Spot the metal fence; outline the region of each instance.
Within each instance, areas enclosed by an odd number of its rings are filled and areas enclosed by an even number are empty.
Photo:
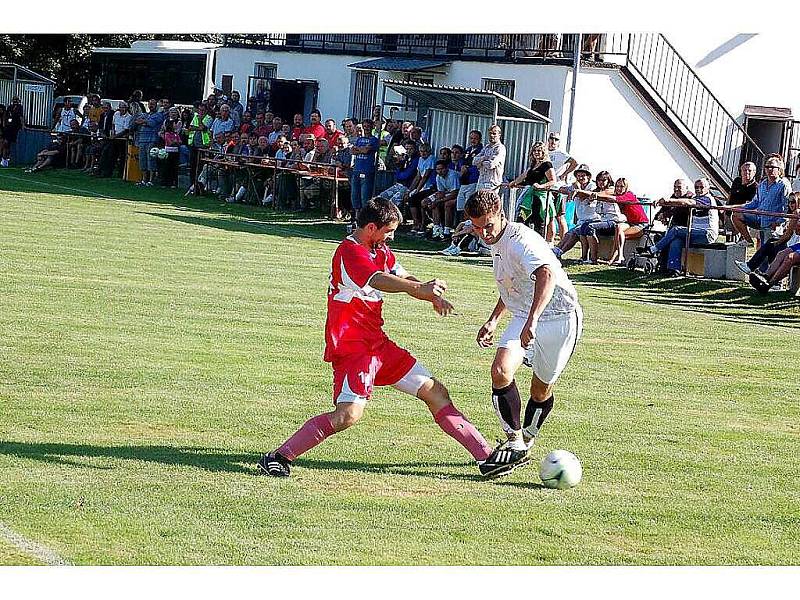
[[[19,97],[22,105],[25,122],[27,127],[50,128],[52,124],[53,97],[54,87],[53,83],[45,80],[37,81],[26,77],[18,71],[17,77],[14,76],[15,66],[11,65],[3,65],[0,69],[0,103],[8,105],[13,97]]]

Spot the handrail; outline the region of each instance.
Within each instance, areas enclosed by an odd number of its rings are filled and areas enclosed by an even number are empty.
[[[629,34],[626,62],[627,69],[645,83],[652,91],[653,98],[660,101],[668,115],[694,139],[697,147],[708,155],[708,162],[729,185],[737,175],[742,156],[740,148],[754,152],[757,159],[763,159],[764,153],[672,44],[661,34]]]

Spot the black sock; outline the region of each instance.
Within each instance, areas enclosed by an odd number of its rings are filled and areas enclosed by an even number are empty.
[[[521,401],[515,381],[512,381],[507,387],[501,388],[492,388],[492,398],[495,409],[503,427],[506,432],[519,431],[521,428],[520,418],[521,414]]]
[[[526,406],[523,428],[525,433],[528,437],[536,437],[544,422],[552,409],[554,401],[554,395],[551,394],[549,398],[543,402],[537,402],[530,398]]]

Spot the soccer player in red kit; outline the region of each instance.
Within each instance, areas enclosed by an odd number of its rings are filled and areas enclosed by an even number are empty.
[[[360,419],[374,386],[390,385],[401,391],[419,398],[426,404],[438,426],[463,446],[477,462],[482,475],[490,479],[511,472],[517,464],[505,457],[509,454],[493,451],[479,432],[454,406],[444,385],[432,377],[431,373],[408,352],[391,341],[382,329],[382,293],[404,292],[417,299],[430,302],[437,313],[443,316],[452,313],[453,307],[444,297],[446,282],[436,279],[422,283],[404,270],[386,244],[393,236],[401,218],[399,211],[391,201],[373,197],[359,212],[356,230],[339,245],[333,257],[328,294],[328,312],[325,332],[326,342],[324,360],[332,364],[334,376],[333,397],[335,410],[314,416],[277,449],[263,456],[258,465],[265,475],[277,477],[289,476],[291,462],[330,436],[350,427]]]

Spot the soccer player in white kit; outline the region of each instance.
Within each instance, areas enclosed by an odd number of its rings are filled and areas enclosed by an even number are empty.
[[[478,331],[477,342],[482,347],[491,347],[498,321],[507,309],[511,314],[511,319],[500,339],[491,370],[493,405],[508,439],[498,450],[509,453],[508,459],[520,466],[526,462],[528,452],[553,406],[553,387],[574,352],[582,331],[582,312],[575,289],[545,239],[524,224],[509,222],[503,213],[499,194],[488,190],[480,190],[466,202],[465,212],[472,221],[474,230],[491,248],[494,275],[500,296],[489,318]],[[514,376],[523,362],[532,368],[530,396],[522,418],[521,400]]]

